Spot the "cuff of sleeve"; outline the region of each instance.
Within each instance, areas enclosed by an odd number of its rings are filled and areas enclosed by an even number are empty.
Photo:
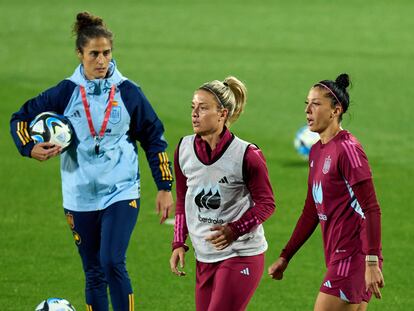
[[[162,182],[157,182],[157,186],[158,190],[171,191],[172,187],[172,182],[170,181],[160,181]]]
[[[367,251],[365,251],[365,255],[374,255],[379,257],[380,259],[381,255],[381,250],[377,249],[370,249]]]
[[[228,223],[229,228],[231,229],[236,239],[242,235],[243,235],[239,230],[236,224],[234,223]]]
[[[283,249],[279,256],[279,257],[283,257],[288,263],[291,259],[293,257],[291,256],[284,250]]]
[[[29,142],[24,146],[20,149],[20,152],[22,156],[30,157],[31,159],[31,152],[34,146],[34,142],[32,141]]]
[[[184,248],[186,252],[190,249],[189,248],[185,243],[181,242],[173,242],[172,245],[172,250],[174,250],[180,247],[183,247]]]

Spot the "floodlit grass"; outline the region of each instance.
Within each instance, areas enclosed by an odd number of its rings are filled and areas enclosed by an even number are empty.
[[[9,134],[9,117],[28,99],[72,74],[77,62],[70,30],[77,12],[87,10],[103,17],[115,34],[114,56],[122,73],[141,85],[165,125],[170,158],[180,137],[190,133],[190,102],[194,91],[202,82],[234,75],[246,82],[249,92],[247,109],[232,129],[235,134],[260,146],[266,157],[277,202],[277,212],[264,225],[270,247],[266,255],[266,266],[275,260],[290,235],[300,213],[305,196],[307,168],[293,150],[293,135],[304,122],[304,100],[310,86],[321,79],[333,79],[341,72],[350,73],[352,81],[350,114],[344,118],[343,126],[359,138],[369,157],[383,217],[383,242],[385,287],[382,301],[373,300],[368,310],[411,310],[414,303],[410,279],[411,273],[413,218],[413,102],[414,95],[412,61],[414,46],[412,39],[414,4],[410,1],[228,1],[115,1],[102,0],[96,3],[81,1],[18,1],[0,2],[0,53],[1,57],[0,154],[2,162],[0,196],[0,309],[4,311],[32,310],[42,299],[58,295],[69,300],[80,310],[84,309],[83,286],[84,280],[80,260],[62,210],[58,158],[42,163],[19,156]],[[135,292],[137,310],[194,310],[195,267],[191,252],[187,254],[186,277],[174,278],[169,269],[170,245],[173,227],[166,225],[160,226],[153,210],[156,190],[141,150],[142,194],[140,215],[128,251],[128,268]],[[282,282],[274,282],[265,275],[249,306],[249,310],[311,310],[325,271],[320,233],[318,229],[292,261]]]

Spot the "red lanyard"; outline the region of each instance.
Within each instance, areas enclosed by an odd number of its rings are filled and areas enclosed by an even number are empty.
[[[107,107],[106,107],[104,119],[98,136],[93,125],[92,119],[91,115],[90,110],[86,96],[85,88],[82,86],[80,86],[80,90],[83,104],[87,119],[90,132],[96,143],[95,149],[96,153],[99,153],[99,142],[103,137],[104,136],[109,119],[112,108],[113,105],[112,105],[115,92],[115,87],[114,84],[111,88],[108,101]]]

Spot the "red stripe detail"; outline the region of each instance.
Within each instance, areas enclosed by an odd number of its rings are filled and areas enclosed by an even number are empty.
[[[350,145],[349,147],[346,141],[341,143],[343,144],[341,145],[343,145],[349,159],[351,163],[352,168],[356,168],[357,164],[356,166],[356,159],[354,158],[352,153],[350,149]]]
[[[337,275],[341,275],[341,270],[343,262],[341,259],[338,267],[337,274]]]
[[[343,276],[347,277],[348,275],[351,263],[351,259],[352,257],[351,255],[348,259],[347,265],[345,273],[345,275]]]
[[[177,238],[177,242],[184,242],[183,239],[183,216],[181,213],[178,217],[178,223]]]
[[[178,237],[179,241],[184,243],[184,214],[181,214],[179,220],[179,235]]]
[[[174,242],[178,242],[178,238],[176,237],[178,237],[179,223],[179,215],[176,215],[175,218],[175,223],[174,238]]]
[[[362,165],[361,161],[360,160],[359,155],[356,148],[355,144],[351,143],[350,142],[351,150],[353,150],[355,156],[357,161],[358,166],[361,167]]]
[[[345,276],[345,273],[348,262],[348,259],[344,259],[341,273],[341,276]]]
[[[174,241],[175,242],[184,242],[184,215],[182,214],[176,215],[175,220]]]

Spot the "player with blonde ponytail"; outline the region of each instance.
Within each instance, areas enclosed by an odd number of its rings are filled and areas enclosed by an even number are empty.
[[[230,132],[228,128],[237,120],[244,109],[247,98],[247,89],[241,81],[231,76],[222,81],[215,80],[201,85],[193,95],[191,116],[194,134],[182,138],[175,152],[174,164],[177,184],[176,188],[177,196],[174,236],[172,245],[173,251],[170,261],[171,272],[182,277],[186,273],[176,267],[180,264],[183,269],[185,252],[189,249],[185,242],[189,234],[195,252],[196,260],[196,310],[244,310],[258,285],[264,269],[264,255],[267,245],[262,224],[274,212],[275,206],[273,194],[264,157],[261,151],[254,145],[240,139]]]

